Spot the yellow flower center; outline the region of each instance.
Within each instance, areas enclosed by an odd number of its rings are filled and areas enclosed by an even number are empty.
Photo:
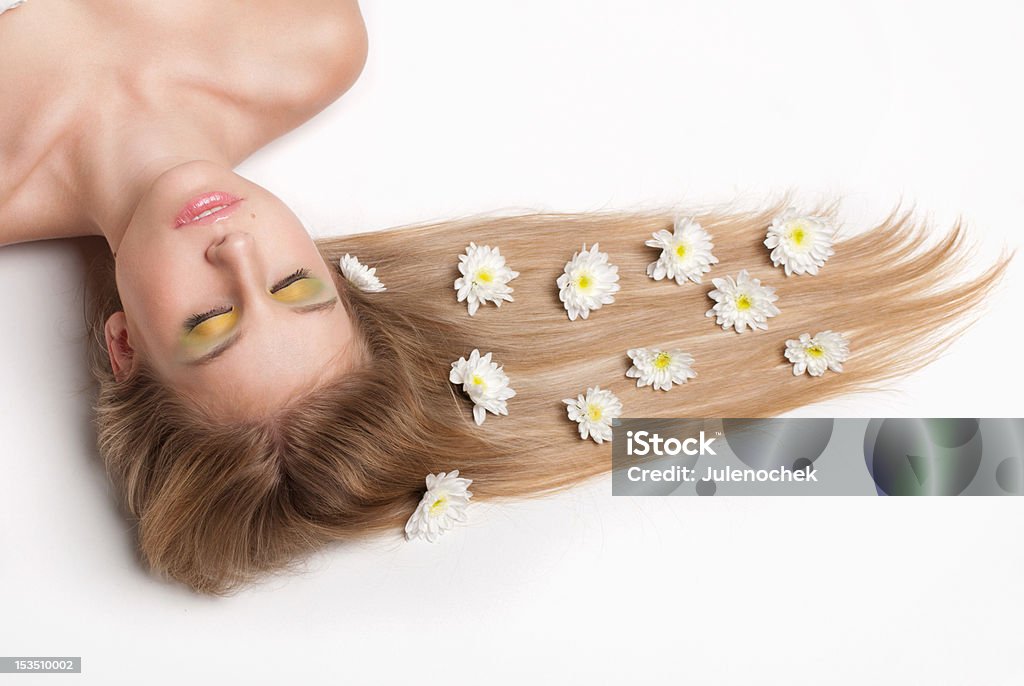
[[[587,412],[589,419],[593,421],[597,421],[601,419],[602,413],[600,407],[592,403],[587,405]]]
[[[586,290],[590,289],[593,283],[592,277],[588,274],[581,274],[577,280],[577,285],[580,290]]]
[[[476,281],[486,283],[490,283],[494,278],[492,273],[486,269],[480,269],[476,274]]]
[[[475,385],[484,386],[484,381],[483,377],[478,374],[473,374],[471,377],[471,382]]]
[[[679,259],[685,257],[687,250],[686,246],[682,244],[678,244],[675,250],[676,255]]]
[[[806,238],[806,230],[803,224],[798,223],[792,226],[790,233],[790,238],[795,244],[799,246],[803,244]]]
[[[443,512],[447,506],[448,500],[445,495],[441,495],[430,505],[429,511],[431,515],[437,515]]]
[[[655,358],[653,365],[659,369],[663,369],[669,366],[671,359],[667,353],[663,352],[659,352]]]
[[[752,304],[750,299],[747,295],[743,294],[736,299],[736,308],[739,310],[747,310],[751,308]]]
[[[811,345],[806,348],[806,352],[810,355],[814,357],[822,357],[824,354],[824,350],[818,345]]]

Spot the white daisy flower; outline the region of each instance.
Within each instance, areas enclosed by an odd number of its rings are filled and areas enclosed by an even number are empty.
[[[808,273],[815,275],[833,253],[833,241],[835,229],[825,218],[801,215],[794,208],[788,208],[783,214],[773,219],[771,226],[768,230],[764,245],[772,250],[770,256],[774,266],[783,266],[787,275]]]
[[[559,290],[559,298],[564,304],[570,320],[574,321],[578,316],[586,320],[591,310],[599,309],[602,305],[614,302],[614,293],[620,290],[618,267],[608,263],[608,254],[599,251],[599,244],[595,243],[588,251],[584,242],[582,251],[576,252],[571,260],[565,263],[564,273],[556,280]]]
[[[568,398],[562,400],[567,406],[568,419],[579,423],[579,431],[582,439],[586,440],[589,436],[597,443],[612,439],[612,433],[611,424],[613,419],[620,417],[623,407],[617,396],[609,390],[601,390],[598,385],[587,389],[586,396],[580,394],[576,399]]]
[[[491,353],[481,356],[478,349],[474,349],[468,360],[462,356],[456,361],[451,363],[450,382],[462,385],[462,389],[474,403],[473,413],[476,424],[481,425],[485,419],[487,410],[497,415],[508,415],[506,400],[516,395],[516,391],[509,387],[509,380],[502,367],[491,361]]]
[[[386,290],[379,278],[375,276],[376,268],[368,268],[360,263],[356,257],[346,253],[339,261],[339,266],[342,273],[351,283],[359,289],[368,292],[382,292]]]
[[[405,525],[406,539],[423,538],[434,543],[441,534],[450,529],[458,522],[467,520],[466,509],[473,494],[467,488],[473,480],[458,477],[459,471],[455,469],[449,473],[429,474],[425,480],[427,489],[416,509]]]
[[[669,391],[673,383],[680,384],[686,383],[687,379],[696,377],[697,373],[691,369],[695,359],[690,355],[677,348],[666,351],[655,348],[634,348],[627,351],[627,355],[632,359],[633,365],[626,373],[626,377],[637,378],[637,387],[652,385],[655,389]]]
[[[709,292],[708,296],[715,300],[716,304],[706,312],[706,317],[717,316],[716,323],[726,330],[733,326],[738,333],[743,333],[748,326],[752,329],[767,329],[766,319],[779,314],[779,309],[773,304],[778,298],[773,287],[761,285],[759,279],[750,277],[746,269],[742,269],[735,280],[731,275],[721,278],[712,278],[715,288]]]
[[[701,283],[701,275],[709,271],[712,264],[718,263],[718,258],[712,254],[713,243],[710,236],[697,222],[683,218],[676,218],[672,234],[663,229],[652,234],[653,238],[645,241],[645,245],[663,249],[658,259],[647,266],[647,273],[653,280],[674,279],[680,286],[688,279],[696,283]]]
[[[483,302],[491,301],[500,307],[503,300],[514,301],[511,295],[512,289],[507,283],[518,276],[519,272],[510,269],[496,247],[478,246],[471,241],[464,254],[459,256],[459,270],[462,276],[455,280],[454,286],[457,291],[457,302],[468,301],[468,312],[472,317]]]
[[[786,341],[785,357],[793,363],[793,374],[798,376],[806,372],[812,376],[822,376],[826,370],[830,369],[835,372],[842,372],[842,363],[849,358],[849,340],[845,335],[827,330],[816,334],[813,338],[807,333],[802,334],[798,339],[791,339]]]

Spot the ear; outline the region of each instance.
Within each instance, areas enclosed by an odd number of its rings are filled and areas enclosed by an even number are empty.
[[[112,370],[117,381],[121,381],[128,377],[134,369],[135,352],[129,342],[126,316],[123,311],[118,311],[109,317],[105,325],[105,337]]]

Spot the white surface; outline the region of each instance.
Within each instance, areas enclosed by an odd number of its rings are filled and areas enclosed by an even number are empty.
[[[207,599],[147,577],[134,558],[132,533],[113,507],[93,443],[80,323],[82,267],[74,240],[0,248],[0,282],[7,333],[0,346],[5,365],[0,401],[4,473],[0,503],[0,655],[83,656],[84,674],[73,677],[16,676],[18,682],[177,684],[195,677],[252,683],[555,683],[1018,684],[1022,676],[1020,499],[761,498],[612,498],[606,478],[557,497],[506,505],[476,504],[471,522],[434,544],[390,542],[332,551],[313,559],[309,575],[274,580],[229,599]],[[807,198],[842,194],[852,221],[879,218],[902,196],[946,227],[961,212],[982,244],[980,269],[1004,244],[1021,246],[1024,103],[1019,85],[1021,9],[1011,3],[864,2],[597,2],[585,0],[363,2],[371,44],[367,69],[351,91],[317,118],[247,160],[238,170],[289,202],[319,236],[504,208],[576,210],[763,197],[793,186]],[[1017,361],[1024,255],[1020,256],[987,316],[933,365],[883,393],[850,397],[792,413],[819,416],[1024,416],[1022,367]]]
[[[24,4],[25,0],[0,0],[0,14],[2,14],[6,11],[14,8]]]

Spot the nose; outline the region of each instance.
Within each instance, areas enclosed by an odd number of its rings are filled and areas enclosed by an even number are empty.
[[[243,282],[255,284],[261,282],[258,256],[254,248],[254,239],[250,233],[234,231],[226,234],[220,239],[212,243],[207,250],[207,260],[212,264],[230,271],[233,275]]]

